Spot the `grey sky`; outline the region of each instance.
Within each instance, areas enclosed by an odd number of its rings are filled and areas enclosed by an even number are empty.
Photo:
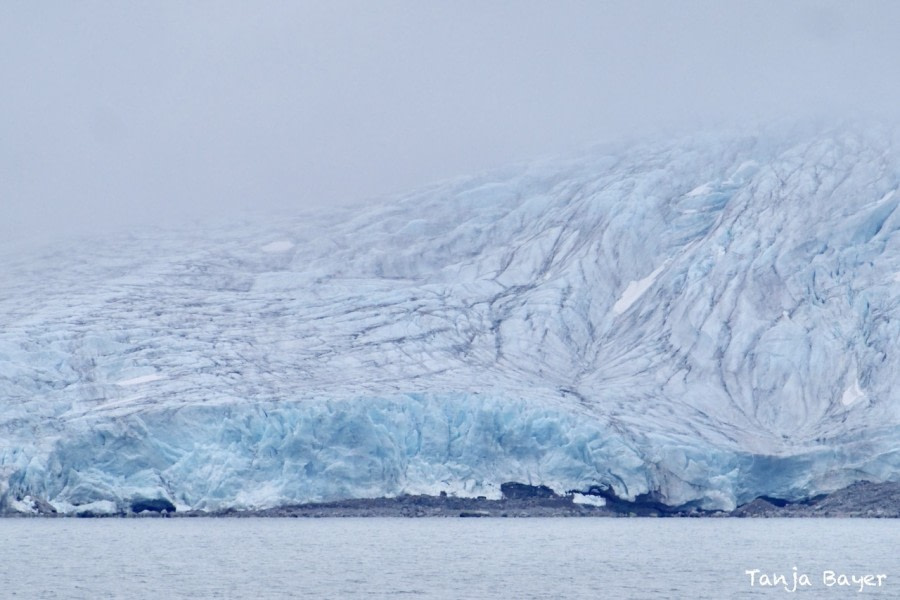
[[[839,2],[608,2],[330,1],[316,2],[3,2],[0,10],[0,233],[4,238],[178,219],[236,209],[326,205],[408,190],[432,181],[625,135],[787,114],[862,112],[895,119],[900,105],[900,3],[891,1]]]

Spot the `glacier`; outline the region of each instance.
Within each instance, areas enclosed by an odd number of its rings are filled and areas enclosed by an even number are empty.
[[[0,252],[0,512],[37,512],[42,502],[64,513],[121,511],[135,499],[165,498],[181,510],[257,509],[293,503],[417,493],[499,497],[501,482],[518,481],[565,491],[604,487],[624,500],[646,495],[667,504],[726,510],[759,496],[797,499],[835,490],[859,480],[900,481],[900,193],[900,158],[895,130],[878,123],[794,124],[598,146],[575,156],[543,160],[437,184],[408,194],[346,208],[250,217],[29,245],[5,243]]]

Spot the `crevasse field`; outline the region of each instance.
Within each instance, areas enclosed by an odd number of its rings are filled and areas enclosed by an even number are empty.
[[[182,509],[264,508],[286,503],[415,493],[499,496],[500,483],[513,480],[568,490],[608,485],[622,499],[649,493],[665,503],[727,509],[760,495],[797,499],[860,481],[900,478],[900,191],[900,156],[895,133],[872,124],[834,127],[794,127],[595,148],[579,157],[545,161],[437,185],[399,198],[316,215],[263,217],[208,226],[138,232],[24,249],[5,244],[0,272],[0,501],[7,512],[33,512],[43,500],[62,512],[116,512],[135,498],[166,498]]]

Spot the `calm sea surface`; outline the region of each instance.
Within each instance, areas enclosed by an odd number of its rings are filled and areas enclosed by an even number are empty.
[[[788,598],[900,598],[900,522],[887,520],[547,519],[372,519],[0,519],[0,598],[252,598],[441,598],[510,598],[659,599]],[[760,586],[761,574],[784,576],[787,585]],[[753,586],[745,570],[760,569]],[[800,580],[796,592],[786,591],[794,587],[794,566]],[[882,574],[881,586],[865,585],[865,574],[873,585]],[[833,572],[834,585],[826,586],[827,572]],[[842,573],[852,585],[837,585]],[[802,586],[804,574],[811,585]]]

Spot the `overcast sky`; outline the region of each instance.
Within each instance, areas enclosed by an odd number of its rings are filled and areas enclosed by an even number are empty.
[[[726,1],[693,2],[511,1],[205,2],[8,2],[0,3],[0,234],[6,238],[106,226],[128,226],[242,209],[328,205],[409,190],[427,183],[627,135],[777,116],[853,112],[895,118],[900,104],[900,2]]]

